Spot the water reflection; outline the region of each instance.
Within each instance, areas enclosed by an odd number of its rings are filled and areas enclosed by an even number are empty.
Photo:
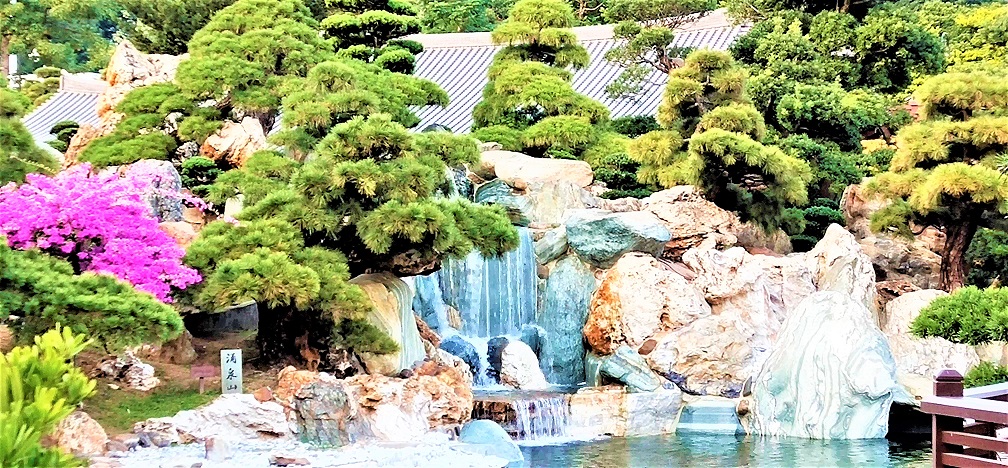
[[[837,441],[820,441],[784,438],[777,439],[715,435],[668,435],[651,437],[617,438],[552,446],[522,447],[526,467],[588,467],[611,468],[634,467],[756,467],[923,467],[930,465],[930,448],[927,442],[899,443],[883,440]]]

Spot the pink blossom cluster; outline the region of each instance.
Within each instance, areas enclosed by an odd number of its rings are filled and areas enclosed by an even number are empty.
[[[10,184],[0,189],[0,236],[6,236],[11,247],[24,250],[37,248],[47,253],[67,259],[80,271],[90,271],[113,275],[134,285],[137,289],[148,292],[165,302],[171,302],[171,287],[183,289],[202,280],[196,271],[182,264],[184,250],[167,234],[160,229],[142,195],[147,188],[145,181],[108,172],[92,175],[90,166],[86,164],[66,170],[52,177],[31,173],[21,185]]]

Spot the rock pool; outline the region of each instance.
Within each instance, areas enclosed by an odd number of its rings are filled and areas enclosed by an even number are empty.
[[[720,435],[665,435],[659,436],[612,438],[558,445],[522,446],[525,463],[510,465],[516,467],[592,467],[605,468],[702,467],[706,468],[743,466],[754,467],[921,467],[930,466],[930,447],[927,441],[899,443],[883,439],[863,440],[834,440],[830,441],[782,438],[739,437]]]

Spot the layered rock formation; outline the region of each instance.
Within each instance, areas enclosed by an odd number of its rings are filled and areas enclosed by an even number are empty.
[[[361,287],[370,299],[373,307],[368,315],[367,320],[390,336],[400,348],[397,352],[383,355],[365,353],[361,356],[369,372],[390,375],[398,373],[401,369],[411,369],[415,363],[424,359],[426,355],[418,329],[412,306],[412,292],[404,281],[390,274],[372,274],[355,277],[351,282]]]
[[[825,439],[884,438],[888,430],[888,416],[893,402],[912,403],[913,399],[898,382],[896,364],[886,338],[878,328],[874,316],[863,303],[843,293],[835,291],[822,291],[807,297],[787,318],[776,344],[753,383],[754,406],[752,418],[753,431],[765,435]]]

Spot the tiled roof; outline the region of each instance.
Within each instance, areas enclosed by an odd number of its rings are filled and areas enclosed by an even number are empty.
[[[23,118],[22,120],[38,146],[54,154],[59,154],[46,143],[57,138],[49,131],[55,124],[62,121],[74,121],[81,125],[87,124],[98,125],[99,121],[96,109],[100,93],[65,89],[59,91]]]
[[[409,37],[425,45],[425,51],[417,56],[415,75],[434,81],[449,94],[450,104],[445,108],[430,106],[413,109],[422,121],[414,129],[418,131],[430,125],[440,124],[460,133],[467,133],[472,123],[472,110],[482,97],[482,90],[486,83],[486,72],[498,48],[492,44],[489,33],[458,33],[454,34],[420,34]],[[601,102],[610,109],[612,117],[655,114],[667,76],[655,71],[649,78],[653,85],[651,91],[643,93],[638,99],[610,99],[604,88],[621,73],[621,68],[605,60],[604,54],[618,43],[612,39],[613,25],[574,27],[574,32],[588,51],[591,60],[589,66],[574,73],[573,86],[575,90]],[[99,122],[95,107],[104,82],[95,83],[96,78],[65,75],[60,91],[23,119],[38,144],[51,151],[45,143],[56,137],[48,132],[54,124],[65,119],[95,125]],[[738,37],[749,31],[750,25],[734,25],[725,17],[722,9],[682,27],[676,34],[675,46],[726,50]],[[281,127],[279,118],[268,134],[274,134]]]
[[[489,33],[459,33],[455,34],[417,35],[410,37],[425,45],[425,51],[417,57],[415,76],[429,79],[440,85],[449,95],[449,105],[445,108],[431,106],[414,109],[421,121],[415,128],[419,130],[437,124],[445,126],[458,133],[467,133],[472,123],[472,110],[482,97],[482,90],[487,82],[486,73],[494,55],[500,49],[492,44]],[[612,25],[573,28],[575,33],[590,55],[590,65],[574,73],[573,86],[576,91],[601,102],[609,108],[613,118],[634,115],[655,115],[660,100],[662,88],[668,76],[656,71],[648,79],[652,87],[636,98],[611,99],[604,89],[621,73],[622,68],[607,61],[604,54],[619,43],[612,38]],[[677,31],[674,42],[675,46],[725,50],[739,37],[748,31],[750,25],[734,25],[724,15],[724,10],[718,10]]]

